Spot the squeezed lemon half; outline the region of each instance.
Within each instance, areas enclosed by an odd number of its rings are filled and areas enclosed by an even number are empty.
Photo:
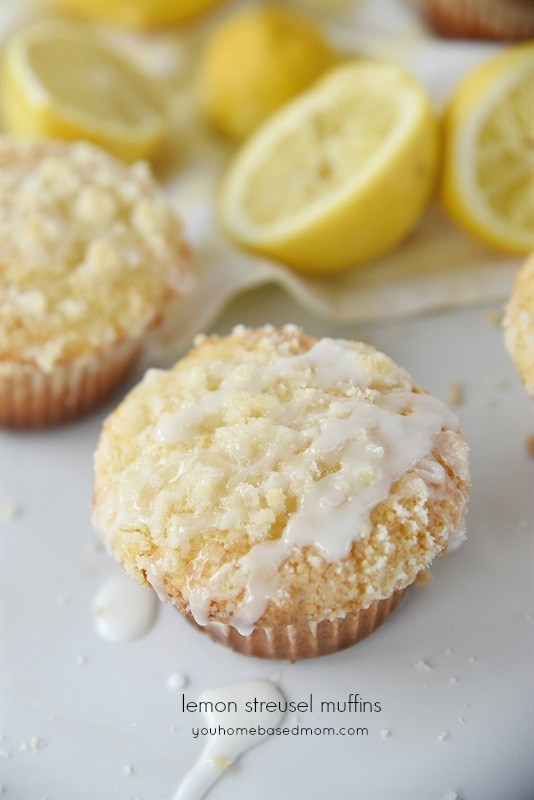
[[[438,124],[424,85],[403,69],[388,63],[361,60],[337,66],[309,90],[286,105],[255,132],[237,154],[223,182],[219,205],[221,223],[228,235],[244,247],[272,257],[306,273],[324,273],[367,263],[394,247],[415,226],[429,200],[435,183],[438,157]]]
[[[441,196],[445,208],[462,227],[487,244],[507,252],[525,254],[534,248],[534,42],[509,47],[471,71],[460,84],[450,101],[445,118],[445,155]]]
[[[20,136],[40,136],[67,139],[89,139],[126,161],[150,157],[158,150],[167,132],[167,122],[150,81],[127,61],[116,54],[88,28],[78,24],[59,21],[45,21],[17,31],[7,41],[4,54],[3,87],[6,123],[9,131]]]

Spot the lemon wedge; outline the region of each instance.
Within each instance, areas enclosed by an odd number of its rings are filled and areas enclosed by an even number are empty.
[[[272,257],[306,273],[324,273],[364,264],[394,247],[415,226],[430,197],[434,186],[438,159],[438,123],[423,85],[403,69],[386,62],[351,61],[333,69],[309,90],[281,108],[248,139],[231,164],[222,185],[219,209],[222,226],[229,236],[244,247]]]
[[[444,207],[461,226],[485,243],[506,252],[525,254],[534,248],[534,43],[529,43],[509,47],[472,70],[461,83],[449,103],[445,118],[445,155],[441,195]]]
[[[220,4],[223,0],[54,0],[57,6],[79,17],[97,22],[103,22],[122,27],[133,29],[147,29],[157,27],[170,26],[186,22],[213,6]]]
[[[8,130],[17,135],[91,140],[126,161],[149,157],[157,151],[167,132],[167,124],[149,80],[125,60],[117,55],[89,29],[79,24],[50,20],[16,31],[7,41],[4,54],[3,85],[5,117]]]
[[[337,57],[319,29],[303,14],[282,7],[265,5],[244,10],[234,15],[214,30],[201,56],[198,81],[201,109],[210,124],[225,135],[236,140],[243,140],[262,122],[284,103],[309,87],[324,71],[335,63]]]

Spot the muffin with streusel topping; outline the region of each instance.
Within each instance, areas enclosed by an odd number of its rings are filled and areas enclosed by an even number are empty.
[[[90,143],[5,138],[0,145],[0,250],[1,274],[0,317],[0,423],[9,427],[36,427],[65,421],[87,412],[108,397],[134,364],[148,330],[157,325],[168,307],[186,291],[190,278],[189,260],[179,221],[144,163],[127,166]]]
[[[439,400],[416,387],[408,375],[383,354],[360,342],[311,337],[295,327],[248,329],[240,327],[227,337],[199,337],[193,350],[170,370],[150,370],[105,423],[95,455],[94,522],[112,555],[141,583],[152,585],[162,599],[170,601],[197,626],[238,651],[252,655],[291,660],[334,652],[357,642],[378,627],[397,604],[404,590],[431,561],[462,537],[469,482],[467,447],[455,417]]]

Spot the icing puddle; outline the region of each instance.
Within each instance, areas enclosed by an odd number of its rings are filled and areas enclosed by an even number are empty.
[[[285,711],[267,710],[261,704],[273,703],[284,709],[285,699],[275,684],[264,681],[248,681],[204,692],[198,699],[198,708],[206,716],[210,737],[198,761],[185,777],[175,793],[173,800],[201,800],[224,773],[241,755],[270,736],[268,730],[279,724],[284,717]],[[246,703],[253,698],[257,700],[252,711],[246,709]],[[246,732],[230,734],[226,731],[244,728]],[[265,729],[263,733],[259,731],[260,726]],[[252,729],[256,730],[254,734],[248,733]]]
[[[156,619],[159,605],[157,598],[153,591],[142,586],[126,575],[119,574],[108,578],[100,587],[95,596],[93,603],[93,612],[96,629],[102,638],[112,642],[129,641],[141,637],[152,627]]]

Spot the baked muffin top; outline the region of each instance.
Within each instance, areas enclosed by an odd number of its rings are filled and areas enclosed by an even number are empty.
[[[169,203],[151,175],[149,167],[141,161],[129,167],[93,145],[83,142],[27,141],[4,138],[0,144],[0,259],[1,273],[0,360],[34,363],[47,372],[57,363],[90,353],[120,340],[140,336],[156,322],[167,302],[186,290],[189,273],[181,225]]]
[[[310,337],[292,325],[283,328],[237,329],[228,337],[198,337],[195,348],[170,371],[151,370],[105,423],[95,457],[94,519],[110,550],[131,574],[154,588],[201,624],[218,619],[246,632],[253,626],[293,622],[298,617],[316,621],[363,608],[412,582],[420,570],[461,535],[469,481],[467,448],[455,417],[440,401],[414,386],[408,374],[383,354],[362,343]]]

